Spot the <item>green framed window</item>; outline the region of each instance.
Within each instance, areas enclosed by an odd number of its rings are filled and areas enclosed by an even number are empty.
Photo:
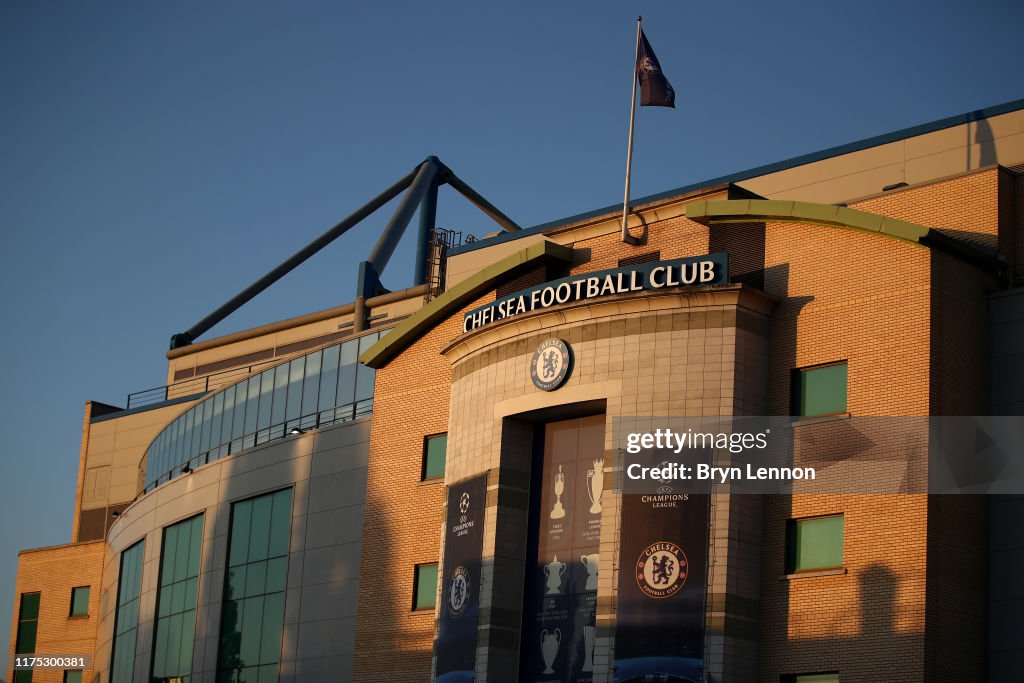
[[[121,563],[118,581],[117,600],[114,628],[114,640],[111,658],[110,683],[131,683],[133,679],[138,625],[141,581],[143,562],[144,541],[140,541],[121,553]]]
[[[226,574],[218,660],[217,683],[274,683],[278,680],[283,624],[292,515],[292,492],[290,488],[235,503],[232,507],[227,570]]]
[[[831,516],[789,520],[787,527],[787,573],[825,569],[838,568],[843,566],[844,516],[840,514]]]
[[[27,593],[21,595],[15,648],[15,654],[30,654],[35,652],[38,624],[38,616],[41,597],[41,593]]]
[[[82,683],[83,677],[83,670],[65,670],[63,676],[63,683]]]
[[[840,680],[838,671],[830,673],[821,673],[805,674],[785,675],[781,677],[781,683],[839,683]]]
[[[447,444],[447,433],[425,437],[424,443],[422,473],[422,480],[426,481],[430,479],[443,478],[445,471],[445,463]]]
[[[21,595],[20,599],[15,648],[15,654],[34,654],[38,630],[38,619],[41,593],[27,593]],[[14,670],[13,679],[14,683],[31,683],[33,671],[29,669]]]
[[[795,370],[793,376],[793,415],[798,416],[823,416],[847,413],[847,388],[848,364],[844,362]]]
[[[189,683],[192,661],[204,518],[202,514],[164,528],[163,533],[152,666],[152,678],[159,680],[175,678],[184,683]]]
[[[71,594],[71,601],[69,615],[71,617],[87,616],[89,613],[90,586],[72,587]]]
[[[414,576],[413,610],[433,610],[436,606],[438,563],[416,564]]]

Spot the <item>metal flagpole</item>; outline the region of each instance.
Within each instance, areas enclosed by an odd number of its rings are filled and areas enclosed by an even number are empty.
[[[634,127],[636,103],[637,81],[636,69],[639,56],[642,16],[638,16],[637,25],[636,46],[634,60],[634,69],[632,73],[632,92],[628,142],[623,210],[621,233],[621,241],[630,244],[637,244],[637,240],[628,234],[627,225],[629,210],[631,166],[632,160]]]

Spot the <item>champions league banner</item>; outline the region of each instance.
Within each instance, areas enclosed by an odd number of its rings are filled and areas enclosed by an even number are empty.
[[[444,555],[441,582],[438,634],[436,646],[436,681],[443,683],[466,683],[474,680],[484,515],[486,494],[486,474],[458,482],[448,489]]]
[[[709,495],[703,494],[673,493],[669,487],[663,487],[664,493],[646,495],[625,493],[622,497],[620,563],[615,636],[614,682],[660,680],[698,683],[702,680],[704,623],[709,517]]]

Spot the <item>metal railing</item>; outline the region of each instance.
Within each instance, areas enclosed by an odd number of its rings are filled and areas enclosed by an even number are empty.
[[[161,474],[143,489],[143,494],[151,491],[181,474],[214,461],[251,448],[292,435],[335,424],[352,421],[372,415],[373,409],[373,398],[303,416],[237,438],[194,456],[184,463],[178,464]]]
[[[282,359],[278,357],[243,367],[233,368],[215,373],[128,394],[126,405],[126,409],[131,409],[204,393],[231,383],[266,367],[272,364],[280,363]]]

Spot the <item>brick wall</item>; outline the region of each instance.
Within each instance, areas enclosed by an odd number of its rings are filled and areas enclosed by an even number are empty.
[[[443,346],[461,332],[462,314],[457,313],[424,336],[376,374],[363,539],[354,670],[354,681],[380,681],[385,672],[388,682],[420,682],[429,678],[435,625],[434,610],[412,611],[415,564],[438,562],[443,515],[444,483],[440,480],[420,482],[424,436],[447,431],[451,380],[450,364],[440,353]],[[493,292],[466,307],[473,308],[493,300]]]
[[[93,656],[100,610],[102,570],[105,544],[101,541],[52,547],[22,552],[19,556],[9,652],[9,667],[13,667],[20,597],[24,593],[40,593],[39,617],[35,653],[40,654]],[[89,612],[87,617],[70,617],[71,588],[90,585]],[[40,671],[33,672],[33,683],[60,683],[63,679],[63,671]],[[83,671],[83,681],[91,681],[92,669]],[[13,669],[8,668],[7,681],[13,681]]]

